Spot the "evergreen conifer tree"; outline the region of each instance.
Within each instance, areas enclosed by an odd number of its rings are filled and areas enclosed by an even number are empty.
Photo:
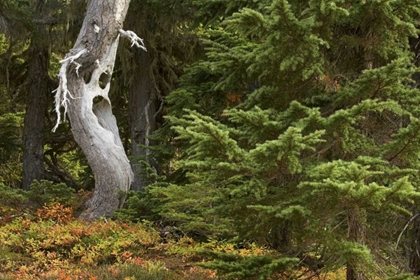
[[[178,156],[177,168],[187,173],[186,181],[152,189],[152,193],[164,202],[158,211],[169,220],[176,222],[185,231],[211,237],[250,240],[276,248],[287,265],[275,265],[279,260],[272,260],[271,273],[297,264],[289,257],[300,258],[299,266],[317,272],[347,267],[347,279],[366,279],[371,276],[385,277],[395,275],[404,265],[399,235],[410,218],[418,197],[420,124],[418,104],[420,93],[413,85],[412,76],[417,71],[409,45],[409,37],[417,37],[420,1],[381,1],[327,0],[298,1],[276,0],[249,4],[255,1],[240,1],[243,6],[218,24],[213,24],[204,32],[205,58],[191,67],[183,79],[183,86],[167,98],[172,105],[168,120],[177,134]],[[250,266],[232,265],[227,258],[224,266],[218,265],[221,270],[238,275]],[[267,265],[253,271],[256,275],[266,275]]]

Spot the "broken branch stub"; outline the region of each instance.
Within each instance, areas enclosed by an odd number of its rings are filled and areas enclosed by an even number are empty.
[[[131,43],[131,47],[135,46],[144,50],[145,51],[147,51],[146,47],[145,47],[143,39],[137,36],[137,34],[132,31],[128,30],[126,31],[122,29],[120,29],[118,30],[122,37],[126,37],[126,38],[130,39]]]

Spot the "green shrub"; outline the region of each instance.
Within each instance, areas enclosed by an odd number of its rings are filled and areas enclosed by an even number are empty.
[[[76,194],[75,190],[69,187],[63,183],[59,183],[57,184],[50,181],[44,180],[39,181],[34,181],[31,186],[31,189],[28,194],[31,200],[38,204],[38,206],[42,206],[46,204],[50,204],[56,202],[66,205],[71,204],[74,200],[76,198]]]
[[[2,183],[0,183],[0,197],[1,205],[6,205],[14,207],[18,206],[27,201],[28,197],[27,194],[23,190],[17,189],[12,188],[7,186]]]
[[[0,182],[0,225],[8,221],[14,217],[19,216],[23,214],[26,207],[26,203],[28,199],[27,193],[22,190],[12,188],[7,186]]]

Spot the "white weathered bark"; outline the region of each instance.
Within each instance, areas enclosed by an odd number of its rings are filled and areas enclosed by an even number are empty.
[[[60,73],[60,84],[56,94],[56,109],[58,113],[61,106],[65,108],[69,117],[75,139],[84,152],[91,167],[95,178],[95,189],[92,197],[87,204],[87,208],[81,215],[81,219],[92,220],[104,216],[112,215],[122,204],[125,197],[124,193],[128,191],[133,180],[133,173],[121,142],[115,117],[112,113],[111,103],[108,97],[110,82],[115,60],[119,37],[122,29],[122,25],[129,5],[130,0],[89,0],[87,13],[77,40],[73,48],[62,62]],[[104,97],[98,104],[93,104],[93,99],[98,96]],[[130,39],[142,42],[141,39],[134,37]]]

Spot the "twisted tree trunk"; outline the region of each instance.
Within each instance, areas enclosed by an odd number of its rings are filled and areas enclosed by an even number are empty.
[[[63,106],[68,112],[73,134],[75,139],[85,154],[94,174],[95,182],[95,189],[92,197],[87,204],[87,208],[81,215],[81,219],[92,220],[104,216],[110,216],[123,204],[126,190],[128,191],[133,180],[133,173],[121,142],[115,117],[112,113],[111,104],[108,94],[120,34],[129,36],[134,44],[141,40],[132,33],[127,34],[122,28],[130,0],[89,0],[85,19],[77,40],[73,48],[62,62],[60,73],[60,84],[56,94],[56,110]],[[101,97],[101,101],[94,105],[94,97]]]

